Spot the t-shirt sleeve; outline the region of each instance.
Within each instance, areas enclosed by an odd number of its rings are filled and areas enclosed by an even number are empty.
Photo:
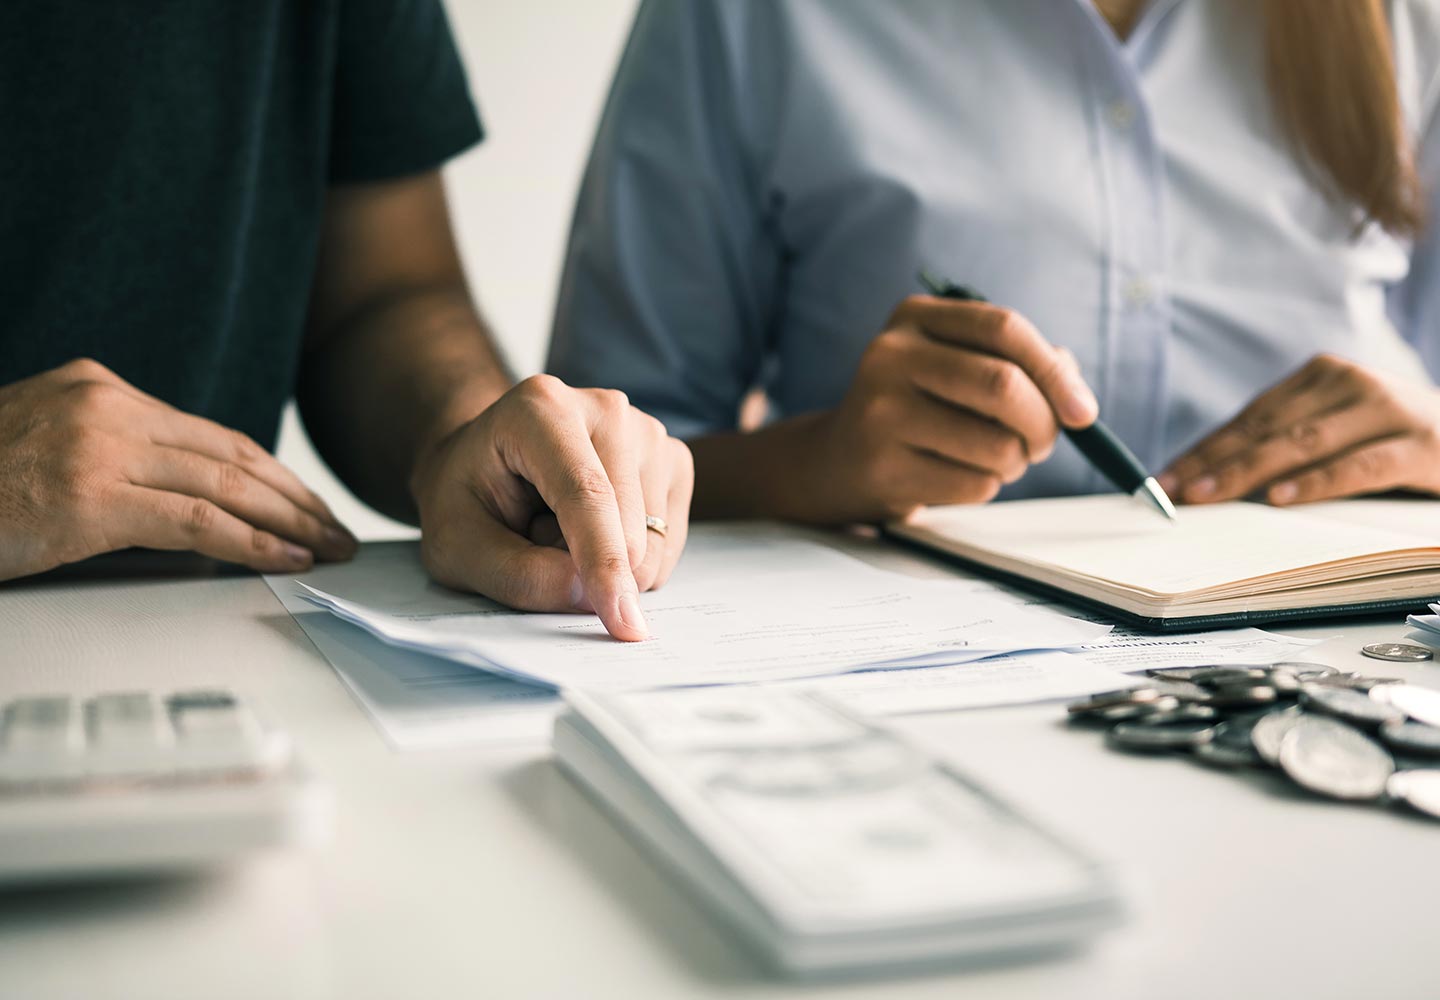
[[[332,183],[375,181],[423,172],[434,168],[479,141],[484,134],[441,0],[341,0],[337,45],[329,178]]]

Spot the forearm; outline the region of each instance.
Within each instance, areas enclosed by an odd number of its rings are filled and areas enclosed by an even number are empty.
[[[513,382],[463,285],[416,289],[394,294],[365,308],[305,354],[296,396],[308,431],[323,458],[358,496],[387,515],[413,523],[418,518],[408,484],[417,457],[457,428],[475,417],[507,390]]]
[[[837,521],[815,501],[819,497],[835,495],[825,481],[824,463],[816,460],[823,415],[816,413],[786,420],[749,432],[725,432],[687,441],[695,459],[695,489],[692,510],[693,519],[764,518],[820,523]]]

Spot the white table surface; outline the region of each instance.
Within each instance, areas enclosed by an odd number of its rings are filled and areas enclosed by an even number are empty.
[[[1209,770],[1182,760],[1137,758],[1103,750],[1098,734],[1064,728],[1057,705],[915,716],[905,726],[1036,816],[1110,861],[1123,877],[1132,907],[1127,924],[1084,954],[1039,963],[859,982],[794,984],[772,978],[553,766],[544,747],[396,753],[390,748],[258,577],[158,577],[20,582],[0,587],[0,694],[219,684],[258,700],[295,735],[306,758],[337,793],[336,837],[325,850],[261,857],[218,873],[160,881],[0,893],[0,996],[22,998],[517,997],[570,998],[807,997],[945,998],[1439,997],[1440,824],[1381,808],[1330,804],[1285,791],[1282,783]],[[1312,652],[1315,660],[1440,686],[1440,669],[1362,660],[1359,645],[1404,634],[1397,621],[1287,630],[1335,637]],[[832,540],[885,565],[931,575],[938,566],[870,540]]]

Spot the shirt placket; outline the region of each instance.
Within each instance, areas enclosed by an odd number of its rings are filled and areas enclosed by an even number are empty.
[[[1092,40],[1085,61],[1092,129],[1094,133],[1103,221],[1103,308],[1097,324],[1100,344],[1098,390],[1103,418],[1149,467],[1156,469],[1171,456],[1162,455],[1170,321],[1163,192],[1164,168],[1151,113],[1141,89],[1139,73],[1131,51],[1121,46],[1093,9],[1086,10]],[[1106,488],[1095,476],[1095,488]]]

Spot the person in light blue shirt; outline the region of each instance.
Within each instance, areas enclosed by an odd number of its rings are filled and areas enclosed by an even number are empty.
[[[571,384],[615,386],[689,442],[696,460],[695,516],[771,516],[829,523],[903,516],[920,505],[1104,491],[1110,487],[1056,431],[1103,417],[1178,498],[1196,503],[1257,494],[1276,504],[1399,488],[1440,492],[1440,221],[1422,199],[1440,177],[1440,5],[1426,0],[1150,0],[645,0],[613,87],[583,183],[565,266],[548,367]],[[919,267],[980,290],[994,305],[943,301],[916,294]],[[757,427],[742,424],[742,402],[760,392],[767,411]]]

